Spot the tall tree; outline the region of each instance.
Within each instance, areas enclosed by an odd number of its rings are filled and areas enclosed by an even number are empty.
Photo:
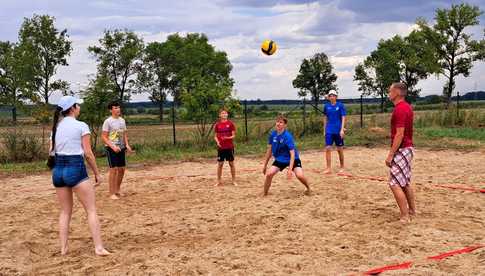
[[[420,89],[417,89],[416,86],[419,80],[426,79],[430,74],[439,72],[440,68],[437,65],[437,58],[435,52],[425,41],[423,33],[418,31],[414,31],[404,38],[398,35],[386,40],[381,40],[378,44],[377,49],[371,53],[371,59],[373,60],[370,64],[385,68],[390,69],[387,73],[396,74],[388,80],[401,81],[407,85],[409,93],[409,97],[415,98],[419,95]]]
[[[355,69],[354,81],[357,81],[359,87],[358,90],[365,96],[371,96],[380,97],[381,101],[380,108],[381,106],[381,112],[384,112],[384,104],[388,93],[388,89],[392,82],[399,81],[399,76],[398,65],[385,61],[392,59],[392,54],[387,51],[379,51],[381,52],[374,51],[371,55],[366,58],[363,63],[358,64]]]
[[[23,23],[19,32],[19,45],[24,49],[31,49],[36,55],[35,61],[37,62],[34,67],[37,78],[38,92],[40,97],[46,105],[48,104],[50,95],[56,90],[67,91],[69,86],[67,82],[59,79],[52,80],[56,73],[59,66],[68,66],[67,58],[70,54],[72,50],[71,43],[66,29],[60,31],[54,26],[55,18],[47,15],[35,15],[31,18],[25,18]]]
[[[135,82],[134,77],[140,69],[141,63],[141,59],[144,47],[143,40],[131,31],[114,29],[116,30],[105,30],[103,38],[99,39],[100,46],[92,46],[88,47],[88,51],[95,57],[98,63],[98,75],[103,75],[108,77],[115,87],[118,95],[118,99],[122,102],[128,101],[134,90]]]
[[[118,96],[116,89],[108,77],[104,75],[97,75],[94,79],[90,80],[88,87],[82,93],[84,101],[83,106],[83,111],[80,118],[87,123],[92,131],[91,139],[91,143],[95,149],[100,136],[100,128],[108,113],[107,104],[108,103]]]
[[[442,90],[448,106],[451,101],[451,97],[456,84],[454,79],[460,75],[468,77],[474,61],[479,58],[482,51],[479,46],[485,47],[483,44],[472,39],[470,34],[467,33],[465,29],[470,26],[474,26],[479,24],[479,17],[483,12],[477,6],[473,6],[464,3],[457,5],[452,5],[451,9],[436,9],[435,23],[432,27],[423,19],[418,19],[417,24],[425,35],[427,41],[435,50],[439,59],[438,61],[441,68],[440,73],[446,77],[447,82]]]
[[[35,58],[31,49],[26,49],[27,45],[21,46],[8,42],[0,42],[0,104],[4,104],[12,107],[12,120],[16,125],[17,119],[17,109],[23,105],[25,100],[29,100],[34,101],[35,99],[33,92],[35,89],[35,72],[33,71]]]
[[[181,100],[186,112],[185,117],[193,121],[197,124],[197,132],[200,139],[199,144],[203,147],[207,146],[207,142],[210,140],[209,137],[218,115],[218,111],[223,107],[228,107],[232,112],[239,108],[239,102],[232,97],[232,81],[228,79],[222,80],[217,80],[209,75],[201,75],[197,76],[191,76],[194,78],[184,80],[190,83],[190,90],[183,88],[181,95]],[[184,85],[183,87],[189,87],[189,85]]]
[[[310,94],[313,102],[317,107],[320,97],[326,95],[331,90],[336,90],[337,88],[336,82],[337,76],[333,71],[333,67],[325,53],[317,53],[312,58],[303,60],[298,75],[293,81],[293,87],[301,89],[298,93],[299,96],[304,97]]]
[[[140,71],[137,76],[137,83],[140,89],[150,94],[149,98],[152,102],[158,105],[159,109],[159,117],[161,124],[163,121],[163,106],[169,93],[175,95],[179,84],[175,68],[177,66],[175,53],[170,46],[168,41],[163,43],[157,42],[153,42],[148,44],[144,51],[143,60],[143,64]]]
[[[190,93],[195,86],[199,85],[198,82],[200,76],[213,78],[215,82],[229,82],[233,84],[234,81],[230,77],[232,66],[228,59],[227,54],[223,51],[217,51],[214,46],[208,42],[208,38],[205,34],[193,33],[188,33],[185,37],[181,37],[181,46],[177,52],[177,61],[178,65],[176,70],[178,75],[179,83],[186,93]],[[177,38],[178,34],[175,34],[167,41],[174,40],[173,46],[176,46],[179,38]]]
[[[230,76],[232,66],[225,52],[216,50],[214,46],[209,43],[206,34],[190,33],[183,37],[173,33],[167,40],[166,45],[169,53],[174,53],[175,62],[170,62],[170,68],[174,74],[169,78],[172,82],[173,95],[175,100],[179,99],[186,111],[186,117],[189,118],[197,124],[197,128],[198,136],[201,140],[201,145],[206,146],[211,131],[219,109],[224,106],[234,109],[239,107],[237,102],[232,95],[234,81]]]

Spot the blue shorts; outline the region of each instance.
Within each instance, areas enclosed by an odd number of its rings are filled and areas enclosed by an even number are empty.
[[[84,181],[88,179],[88,175],[84,161],[84,157],[81,155],[56,155],[55,164],[52,175],[53,185],[58,188],[64,187],[68,187],[72,188]]]
[[[331,146],[335,143],[336,146],[339,147],[343,147],[344,145],[344,141],[341,137],[340,134],[332,134],[326,133],[325,136],[326,147]]]

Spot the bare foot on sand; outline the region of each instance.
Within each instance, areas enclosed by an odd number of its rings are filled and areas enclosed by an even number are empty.
[[[410,215],[405,215],[407,216],[401,216],[399,221],[403,224],[407,224],[411,222],[411,220],[409,216]]]
[[[219,187],[224,185],[220,182],[219,182],[215,184],[214,187]]]
[[[106,256],[111,254],[111,252],[107,251],[107,250],[103,248],[101,249],[97,249],[95,250],[95,254],[99,256]]]
[[[114,200],[118,200],[120,198],[115,194],[114,194],[110,196],[110,199]]]
[[[415,219],[416,217],[416,211],[414,210],[409,210],[409,217],[411,221]]]
[[[311,195],[311,190],[310,189],[306,189],[303,194],[308,196]]]
[[[331,174],[332,173],[331,168],[328,168],[324,170],[323,173],[324,174]]]
[[[61,255],[67,255],[68,251],[68,247],[66,246],[65,248],[61,248]]]

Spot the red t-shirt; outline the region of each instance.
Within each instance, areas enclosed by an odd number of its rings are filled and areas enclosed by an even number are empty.
[[[234,124],[229,120],[223,121],[225,122],[219,121],[215,126],[215,130],[216,136],[221,146],[220,148],[223,149],[233,149],[234,147],[233,143],[233,139],[221,139],[224,137],[228,137],[232,136],[232,132],[236,130]]]
[[[397,132],[397,128],[404,127],[404,136],[400,148],[411,147],[413,146],[413,111],[411,105],[405,101],[401,101],[396,105],[392,114],[391,121],[391,145]]]

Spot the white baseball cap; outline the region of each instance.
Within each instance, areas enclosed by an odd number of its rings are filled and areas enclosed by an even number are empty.
[[[82,99],[78,99],[72,96],[62,96],[57,105],[58,106],[62,108],[62,111],[65,111],[72,107],[75,104],[79,104],[83,103],[83,101]]]
[[[333,95],[338,96],[337,92],[334,90],[332,90],[328,92],[328,95]]]

